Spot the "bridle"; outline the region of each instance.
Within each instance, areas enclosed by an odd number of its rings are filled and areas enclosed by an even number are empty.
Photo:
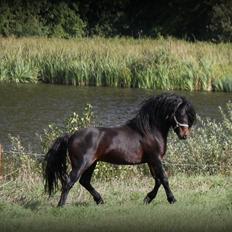
[[[176,128],[182,127],[189,128],[189,125],[187,124],[182,123],[178,122],[178,119],[177,121],[175,114],[174,116],[174,120],[176,124],[174,128],[173,127],[174,131]]]
[[[174,128],[173,126],[174,131],[176,128],[182,127],[189,128],[189,125],[184,123],[180,123],[177,119],[175,115],[175,114],[179,107],[182,103],[179,103],[174,113],[174,120],[176,124]]]

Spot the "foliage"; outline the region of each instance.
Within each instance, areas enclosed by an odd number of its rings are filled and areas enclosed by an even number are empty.
[[[212,7],[211,19],[210,21],[209,28],[211,35],[212,39],[216,40],[217,41],[232,41],[232,5],[230,1],[226,1],[224,2],[220,2]]]
[[[213,83],[213,88],[216,92],[217,91],[232,92],[232,76],[225,76],[220,79],[215,80]]]
[[[18,83],[35,83],[38,81],[37,76],[38,75],[37,68],[32,66],[30,63],[26,63],[26,61],[22,60],[16,60],[10,64],[8,68],[9,70],[9,79],[6,81],[12,81]]]
[[[190,40],[231,41],[231,25],[232,5],[231,1],[222,0],[218,1],[214,0],[208,0],[204,1],[198,0],[192,0],[184,1],[180,0],[166,1],[159,0],[155,1],[146,1],[142,2],[138,0],[111,1],[107,0],[87,0],[83,1],[77,0],[72,0],[66,1],[60,0],[56,1],[42,0],[41,1],[13,0],[10,1],[0,0],[0,35],[5,36],[48,36],[66,38],[79,37],[84,35],[91,36],[95,35],[104,37],[115,36],[132,36],[136,38],[147,37],[173,36]]]
[[[83,112],[81,116],[80,116],[75,112],[74,112],[65,119],[63,125],[59,125],[54,123],[49,125],[48,124],[48,129],[44,129],[44,131],[40,138],[43,151],[45,152],[49,149],[56,138],[63,135],[63,134],[67,133],[71,134],[81,128],[86,128],[92,125],[94,117],[93,116],[92,106],[88,103],[85,107]]]
[[[85,23],[81,19],[79,15],[77,5],[75,5],[75,8],[70,8],[67,3],[63,2],[56,4],[49,2],[51,1],[44,0],[42,1],[34,1],[30,2],[18,1],[4,2],[6,1],[0,1],[0,35],[7,36],[15,36],[19,37],[26,36],[50,36],[54,37],[63,38],[80,37],[84,35]]]
[[[41,173],[41,166],[38,162],[38,158],[42,159],[40,158],[42,157],[34,157],[29,150],[27,152],[21,143],[21,140],[19,136],[16,137],[9,135],[10,143],[10,148],[7,154],[3,156],[4,158],[3,162],[4,164],[4,169],[3,171],[6,177],[6,181],[11,180],[16,178],[21,181],[23,181],[27,180],[28,184],[35,181],[35,180],[40,178],[39,176]]]
[[[41,81],[47,83],[83,86],[105,86],[133,88],[146,88],[172,90],[174,89],[192,91],[197,90],[212,91],[231,91],[232,77],[231,61],[232,47],[230,44],[191,43],[173,39],[159,39],[155,40],[147,39],[136,40],[127,38],[107,39],[97,37],[90,39],[72,39],[74,40],[32,38],[16,39],[12,38],[0,39],[1,52],[0,57],[0,81],[22,82],[24,83]]]
[[[63,2],[60,2],[60,3],[56,5],[52,5],[49,10],[49,13],[47,17],[47,24],[50,29],[49,34],[51,36],[63,38],[76,37],[80,37],[85,34],[84,33],[85,23],[80,19],[79,15],[75,11],[70,8],[69,8],[67,4]]]

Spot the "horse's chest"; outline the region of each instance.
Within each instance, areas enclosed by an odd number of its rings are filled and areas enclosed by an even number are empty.
[[[162,139],[152,138],[151,139],[147,139],[143,140],[142,145],[144,152],[146,155],[147,156],[160,156],[162,159],[165,154],[166,150],[166,143]]]

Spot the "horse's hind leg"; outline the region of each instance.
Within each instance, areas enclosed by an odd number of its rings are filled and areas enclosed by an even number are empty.
[[[61,196],[59,201],[58,206],[62,206],[65,204],[68,194],[70,190],[76,182],[81,176],[84,172],[84,171],[90,167],[92,163],[90,162],[83,162],[83,160],[77,160],[75,163],[78,165],[73,166],[71,171],[69,175],[70,176],[66,178],[68,179],[62,183],[62,191]]]
[[[155,172],[154,167],[150,164],[148,164],[149,166],[150,171],[152,176],[155,180],[155,185],[152,191],[149,192],[145,198],[144,201],[145,204],[149,204],[156,196],[161,185],[161,181],[155,176]]]
[[[93,163],[82,175],[80,181],[79,181],[82,186],[87,190],[88,190],[93,197],[94,201],[98,204],[103,204],[104,202],[101,196],[94,188],[90,183],[93,172],[96,166],[97,162]]]
[[[81,174],[81,171],[77,169],[72,169],[72,170],[69,175],[69,177],[67,177],[67,181],[63,183],[62,184],[62,191],[61,196],[59,201],[58,206],[63,206],[65,204],[68,194],[70,190],[73,186],[75,183],[79,178]]]

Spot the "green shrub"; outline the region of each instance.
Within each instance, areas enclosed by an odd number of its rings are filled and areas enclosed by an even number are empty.
[[[84,35],[86,25],[79,15],[77,5],[75,5],[74,9],[64,2],[61,2],[57,4],[53,4],[49,2],[43,1],[39,2],[33,2],[32,4],[21,1],[17,1],[12,3],[0,2],[0,35],[7,36],[15,36],[19,37],[32,36],[51,36],[55,37],[62,38],[80,37]]]
[[[6,181],[11,180],[17,178],[24,181],[26,180],[29,184],[30,181],[34,182],[36,178],[37,180],[42,174],[42,167],[40,162],[38,162],[38,158],[42,159],[39,157],[34,156],[31,152],[32,151],[26,151],[24,147],[21,142],[21,140],[19,136],[13,136],[9,135],[10,143],[10,148],[7,154],[4,155],[3,165],[4,169],[3,171],[5,178]]]
[[[209,29],[211,34],[211,38],[217,41],[232,41],[232,13],[231,15],[232,9],[232,5],[230,1],[226,1],[223,3],[219,3],[213,6],[212,10],[210,23],[209,25]]]
[[[87,104],[84,109],[82,115],[78,115],[78,114],[74,112],[64,120],[64,122],[62,125],[58,125],[54,123],[49,125],[47,129],[44,129],[43,133],[40,137],[41,142],[42,150],[46,153],[53,143],[56,138],[63,135],[63,134],[67,133],[71,134],[81,128],[86,128],[92,125],[94,117],[93,116],[92,106],[89,104]]]
[[[10,8],[7,4],[1,4],[0,11],[0,34],[4,36],[10,36],[12,33],[12,29],[13,15]]]
[[[51,6],[49,10],[49,14],[47,15],[47,19],[49,31],[49,35],[51,36],[63,38],[78,37],[80,37],[84,35],[85,26],[86,26],[84,22],[81,20],[80,16],[65,3],[64,2],[60,2],[60,3],[55,5],[51,5]]]

